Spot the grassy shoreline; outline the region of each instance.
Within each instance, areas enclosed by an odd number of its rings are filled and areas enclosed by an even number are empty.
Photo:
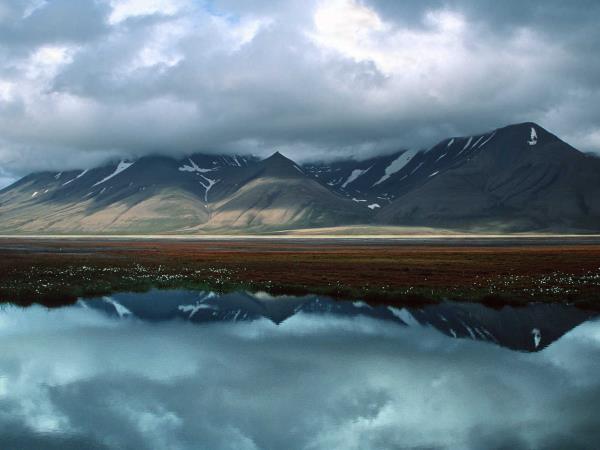
[[[109,294],[118,291],[136,291],[157,288],[209,289],[224,292],[234,290],[261,290],[274,294],[321,294],[336,298],[361,299],[374,303],[399,304],[415,304],[448,299],[483,302],[495,306],[525,304],[533,301],[572,303],[587,308],[600,309],[600,244],[520,245],[406,245],[400,242],[294,241],[273,242],[216,240],[202,241],[157,240],[153,241],[94,239],[84,241],[41,239],[13,239],[0,242],[0,301],[22,304],[39,303],[50,306],[73,302],[78,298]]]

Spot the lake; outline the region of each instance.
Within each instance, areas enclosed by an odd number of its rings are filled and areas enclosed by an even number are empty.
[[[6,304],[0,312],[0,449],[413,449],[511,449],[596,448],[600,438],[600,323],[595,313],[563,304],[533,304],[518,308],[507,306],[495,309],[475,303],[442,302],[407,307],[367,303],[359,299],[342,301],[316,295],[275,297],[263,292],[237,292],[226,294],[182,290],[154,291],[143,293],[116,293],[53,309],[36,306],[22,308]]]

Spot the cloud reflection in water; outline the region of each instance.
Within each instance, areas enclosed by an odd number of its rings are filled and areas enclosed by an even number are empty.
[[[298,314],[278,326],[268,321],[195,325],[182,322],[149,323],[136,320],[115,320],[89,309],[71,308],[49,311],[35,306],[25,310],[9,307],[0,314],[0,448],[271,449],[332,449],[436,448],[447,449],[518,448],[589,448],[600,441],[600,421],[597,412],[600,401],[600,321],[585,323],[537,354],[515,352],[482,342],[452,339],[428,327],[407,328],[365,317],[341,317]]]

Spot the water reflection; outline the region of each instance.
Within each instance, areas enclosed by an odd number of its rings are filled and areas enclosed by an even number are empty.
[[[458,449],[507,448],[594,448],[600,438],[597,404],[600,400],[600,323],[568,308],[480,309],[475,305],[446,304],[406,310],[336,302],[311,296],[276,300],[264,295],[234,294],[229,298],[182,292],[154,293],[143,302],[139,294],[125,294],[85,301],[76,306],[58,309],[5,307],[0,316],[0,448],[251,449],[333,449],[439,448]],[[536,352],[512,351],[522,339],[535,351],[535,327],[542,337]],[[458,334],[462,320],[465,339],[454,339],[448,329]],[[512,332],[518,339],[504,342]]]
[[[597,314],[566,305],[554,304],[532,304],[526,307],[494,309],[475,303],[448,302],[424,305],[420,307],[405,307],[385,305],[371,305],[361,300],[351,301],[338,301],[322,296],[313,295],[301,296],[272,296],[266,293],[235,292],[219,295],[213,292],[200,292],[180,290],[168,291],[155,290],[145,293],[121,293],[89,300],[78,300],[80,306],[96,309],[112,316],[136,318],[149,321],[160,321],[180,319],[196,323],[249,321],[264,318],[278,324],[297,314],[325,314],[349,317],[366,316],[405,326],[426,326],[431,327],[451,337],[488,341],[516,350],[537,351],[550,344],[572,328]]]

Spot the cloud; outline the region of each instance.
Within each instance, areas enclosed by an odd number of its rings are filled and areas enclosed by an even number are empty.
[[[361,449],[410,448],[590,448],[599,439],[596,409],[600,394],[597,376],[600,346],[600,322],[587,322],[537,354],[516,353],[487,343],[447,338],[431,328],[407,328],[366,318],[340,318],[299,314],[278,326],[266,321],[196,325],[180,322],[147,323],[109,318],[91,309],[68,308],[50,311],[33,307],[25,310],[7,307],[0,317],[0,336],[4,345],[0,361],[0,445],[7,448],[21,447],[68,448],[102,448],[247,449],[270,448],[309,449],[334,448]]]
[[[427,147],[450,135],[466,135],[521,121],[534,120],[585,151],[600,151],[598,141],[600,109],[600,64],[595,56],[600,34],[596,26],[600,11],[597,1],[567,5],[563,2],[491,2],[447,0],[388,2],[373,0],[319,0],[278,2],[221,0],[198,2],[190,0],[81,0],[73,11],[72,1],[0,3],[0,167],[14,177],[34,170],[78,168],[103,162],[118,155],[133,157],[154,153],[181,155],[192,151],[269,153],[278,148],[297,160],[354,155],[360,157],[407,147]]]

